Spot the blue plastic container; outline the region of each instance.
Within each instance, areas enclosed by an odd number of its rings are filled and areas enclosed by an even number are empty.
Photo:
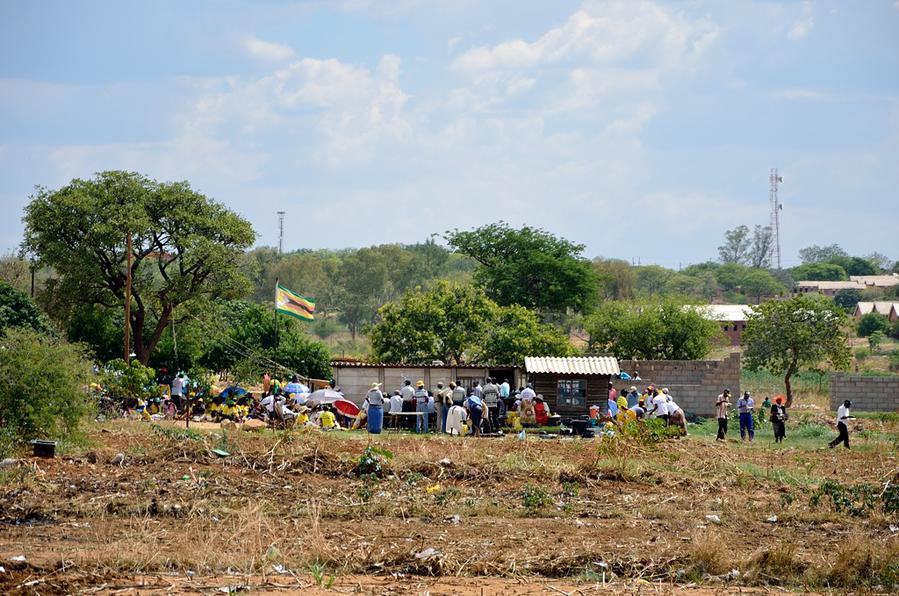
[[[374,434],[379,434],[382,432],[383,424],[383,406],[372,406],[370,405],[368,409],[367,428],[369,433]]]

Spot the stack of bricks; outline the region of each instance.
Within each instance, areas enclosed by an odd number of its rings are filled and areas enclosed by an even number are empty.
[[[734,403],[740,392],[741,362],[739,353],[734,353],[722,360],[670,361],[619,360],[620,370],[634,376],[635,371],[639,373],[641,381],[625,381],[614,378],[614,385],[620,391],[635,385],[641,392],[649,383],[659,387],[667,387],[676,402],[688,413],[703,416],[715,416],[715,404],[717,396],[726,388],[731,390]]]
[[[852,409],[856,411],[883,412],[899,412],[899,376],[875,376],[849,375],[841,373],[833,373],[830,380],[830,399],[831,407],[835,410],[847,399],[852,402]]]

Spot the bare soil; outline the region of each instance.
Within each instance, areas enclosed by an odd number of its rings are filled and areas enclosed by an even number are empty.
[[[204,429],[191,435],[120,420],[91,430],[92,447],[55,459],[22,458],[16,468],[5,470],[0,495],[0,593],[226,593],[228,587],[260,593],[332,591],[379,594],[574,594],[598,591],[707,593],[740,589],[748,593],[768,593],[786,587],[891,589],[881,585],[899,559],[898,515],[875,509],[856,516],[835,512],[826,500],[813,507],[809,498],[825,478],[882,486],[897,479],[897,454],[889,442],[866,451],[811,451],[719,444],[696,438],[650,445],[571,440],[470,439],[356,435],[297,431],[290,433],[225,433]],[[361,478],[356,464],[369,444],[392,451],[380,474]],[[845,545],[872,555],[857,563]],[[852,574],[871,574],[870,581],[851,581]],[[122,464],[110,463],[118,452],[125,455]],[[212,449],[223,449],[231,455],[218,457]]]

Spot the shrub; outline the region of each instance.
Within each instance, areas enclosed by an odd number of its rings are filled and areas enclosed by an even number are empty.
[[[91,410],[92,405],[87,389],[91,376],[91,365],[82,346],[47,337],[27,328],[7,329],[0,342],[0,455],[32,439],[68,439],[76,432],[81,421]]]
[[[857,361],[862,361],[868,358],[871,354],[871,350],[868,348],[859,348],[855,350],[855,357]]]
[[[387,463],[393,456],[392,452],[385,449],[373,446],[367,446],[358,460],[354,471],[357,476],[361,478],[370,477],[383,477]]]
[[[528,513],[532,515],[552,503],[552,499],[548,491],[542,487],[530,484],[523,486],[521,493],[522,504]]]
[[[861,317],[857,326],[857,332],[860,337],[868,337],[873,333],[879,331],[885,333],[891,329],[887,317],[876,313],[868,313]]]
[[[899,348],[891,352],[889,356],[889,370],[894,372],[899,371]]]
[[[128,398],[149,397],[157,394],[158,390],[154,383],[155,371],[151,368],[145,366],[136,360],[132,360],[127,365],[123,359],[118,359],[107,362],[103,369],[102,382],[104,388],[109,396],[118,400]]]

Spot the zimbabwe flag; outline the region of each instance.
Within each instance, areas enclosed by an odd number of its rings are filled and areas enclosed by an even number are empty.
[[[302,320],[314,320],[315,302],[291,291],[276,283],[275,305],[276,311]]]

